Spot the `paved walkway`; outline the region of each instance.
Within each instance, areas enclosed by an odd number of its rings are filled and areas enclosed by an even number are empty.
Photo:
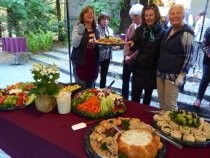
[[[0,80],[0,88],[4,88],[9,85],[11,85],[18,82],[32,82],[33,80],[33,78],[30,69],[31,71],[32,66],[34,62],[31,60],[20,59],[21,63],[25,63],[21,65],[12,65],[15,61],[14,55],[11,53],[6,53],[0,52],[0,73],[1,71]],[[70,80],[70,79],[69,75],[66,74],[61,72],[60,75],[59,81],[62,82],[69,82]]]
[[[47,52],[43,54],[31,55],[30,60],[28,54],[22,54],[19,59],[20,62],[25,63],[22,65],[11,65],[14,61],[14,54],[10,53],[0,52],[0,73],[1,71],[0,80],[0,88],[4,88],[8,85],[11,85],[18,82],[32,82],[33,78],[30,70],[32,67],[33,62],[53,63],[53,62],[57,64],[61,70],[60,77],[58,81],[66,83],[69,83],[70,81],[69,65],[67,49],[63,48],[65,49],[54,50],[54,52]],[[193,75],[192,70],[189,71],[188,77],[188,81],[185,86],[185,91],[179,95],[178,102],[190,105],[192,105],[196,97],[197,92],[199,84],[199,78],[201,78],[201,73],[197,80],[195,77],[189,77]],[[113,59],[109,69],[109,75],[107,79],[107,85],[112,82],[115,74],[122,75],[122,65],[123,53],[120,49],[120,51],[113,51]],[[210,95],[210,88],[208,88],[205,94],[205,97],[202,103],[202,106],[209,107]],[[114,84],[112,88],[116,92],[120,93],[121,91],[122,79],[118,79]],[[151,105],[159,108],[157,96],[157,92],[158,91],[154,90],[153,97],[153,101]],[[99,76],[97,80],[97,86],[99,82]],[[74,83],[74,78],[73,81]]]

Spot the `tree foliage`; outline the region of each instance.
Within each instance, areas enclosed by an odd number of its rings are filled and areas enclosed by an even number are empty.
[[[110,25],[116,34],[117,33],[119,32],[120,20],[120,9],[123,7],[124,3],[125,0],[120,0],[116,1],[110,0],[105,0],[101,1],[95,0],[88,0],[89,2],[93,7],[95,11],[97,16],[100,15],[101,12],[106,12],[110,13],[111,16],[110,21]]]
[[[52,19],[56,19],[55,14],[56,14],[52,4],[54,0],[3,0],[1,3],[1,7],[6,8],[7,12],[7,18],[1,18],[3,19],[8,23],[8,27],[9,31],[14,31],[18,35],[26,34],[30,31],[37,32],[35,31],[40,29],[45,31],[48,30],[52,30],[54,25],[57,25],[57,21]]]

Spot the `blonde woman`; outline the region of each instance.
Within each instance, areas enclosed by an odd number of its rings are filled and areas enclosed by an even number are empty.
[[[158,96],[160,104],[161,109],[171,110],[176,108],[177,101],[179,89],[179,87],[183,87],[185,76],[187,74],[192,56],[193,50],[193,32],[188,25],[184,23],[184,19],[185,11],[183,5],[177,4],[173,4],[169,10],[169,19],[171,26],[166,33],[161,43],[160,56],[158,61],[157,78],[157,84]]]

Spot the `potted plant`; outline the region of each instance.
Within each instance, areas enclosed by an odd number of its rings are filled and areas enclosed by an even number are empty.
[[[38,63],[34,64],[33,63],[33,67],[31,70],[33,77],[35,81],[34,83],[35,87],[30,89],[29,95],[30,94],[35,94],[36,96],[35,103],[37,110],[41,111],[46,113],[52,111],[56,105],[56,102],[55,95],[59,93],[60,87],[56,82],[56,81],[59,77],[60,76],[58,67],[54,64],[45,65]]]

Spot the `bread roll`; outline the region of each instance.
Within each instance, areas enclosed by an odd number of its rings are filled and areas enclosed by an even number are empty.
[[[154,136],[152,133],[145,130],[136,129],[132,129],[124,132],[122,134],[118,139],[118,149],[119,153],[124,153],[129,158],[154,158],[157,154],[160,147],[162,147],[162,142],[161,144],[159,136]]]
[[[172,130],[171,133],[171,137],[176,138],[174,139],[179,139],[179,141],[182,137],[182,136],[181,132],[176,130]]]
[[[183,134],[190,134],[190,127],[186,126],[180,126],[180,132]]]
[[[153,118],[155,121],[159,121],[163,120],[163,117],[158,114],[155,114],[153,117]]]
[[[205,142],[206,141],[206,137],[202,134],[195,134],[195,141],[198,142]]]
[[[184,134],[183,136],[183,140],[189,142],[195,142],[195,137],[191,134]]]

